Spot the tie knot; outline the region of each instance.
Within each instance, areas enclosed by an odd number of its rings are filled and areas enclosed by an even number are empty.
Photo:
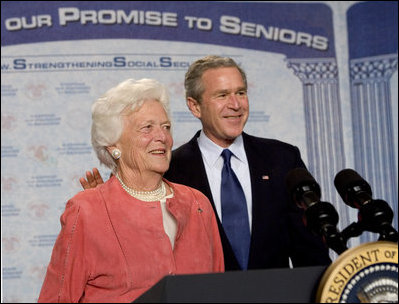
[[[224,149],[221,154],[224,159],[224,163],[230,164],[230,160],[232,155],[232,152],[228,149]]]

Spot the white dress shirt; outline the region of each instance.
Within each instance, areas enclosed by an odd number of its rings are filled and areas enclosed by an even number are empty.
[[[177,222],[176,220],[171,214],[168,210],[166,206],[166,201],[168,198],[172,198],[175,194],[171,193],[160,200],[160,204],[162,213],[163,220],[163,224],[165,232],[168,236],[171,243],[172,249],[173,251],[174,247],[174,244],[177,231]]]
[[[198,141],[199,148],[201,152],[213,198],[217,213],[221,222],[222,222],[221,202],[221,174],[224,162],[224,160],[221,154],[224,149],[213,142],[207,137],[203,131],[201,131]],[[244,147],[242,136],[240,135],[228,148],[233,154],[231,158],[231,166],[237,177],[243,189],[247,204],[250,229],[252,228],[252,198],[250,176],[248,163]]]

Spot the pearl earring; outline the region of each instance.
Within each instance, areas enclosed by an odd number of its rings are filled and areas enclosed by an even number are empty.
[[[114,149],[111,154],[112,154],[112,157],[116,160],[120,158],[121,156],[121,151],[118,149]]]

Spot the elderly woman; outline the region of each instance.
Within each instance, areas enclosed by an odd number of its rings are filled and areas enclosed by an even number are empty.
[[[39,298],[39,302],[131,302],[147,290],[165,275],[219,272],[224,271],[223,255],[216,220],[209,201],[201,192],[186,186],[169,182],[162,177],[168,171],[172,147],[171,124],[168,114],[168,94],[164,86],[154,80],[144,79],[137,81],[130,79],[111,89],[94,103],[92,109],[92,143],[100,162],[112,169],[113,175],[107,182],[95,188],[82,191],[68,201],[65,211],[61,217],[61,231],[55,244]]]

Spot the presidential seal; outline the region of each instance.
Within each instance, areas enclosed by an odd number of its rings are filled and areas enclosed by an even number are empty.
[[[367,243],[347,250],[338,257],[326,270],[320,282],[316,297],[316,302],[323,303],[398,303],[398,244],[393,242],[383,241]]]

